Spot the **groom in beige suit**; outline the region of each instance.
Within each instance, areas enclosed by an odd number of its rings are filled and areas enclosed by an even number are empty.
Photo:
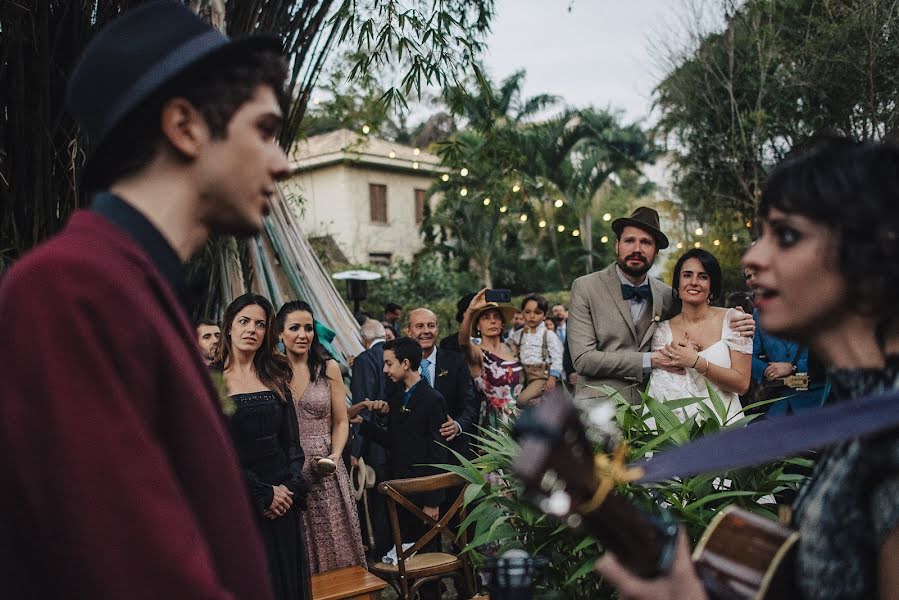
[[[612,228],[616,235],[616,262],[605,269],[576,279],[572,285],[568,329],[569,350],[579,377],[575,395],[579,398],[601,398],[607,395],[599,388],[609,386],[619,391],[624,398],[634,405],[641,402],[641,395],[652,369],[657,368],[678,371],[661,352],[650,352],[650,344],[658,323],[675,315],[679,309],[671,288],[660,281],[647,275],[659,250],[667,248],[670,242],[660,229],[658,212],[646,207],[639,207],[627,218],[613,220]],[[753,335],[754,325],[750,314],[734,319],[731,326],[744,335]]]

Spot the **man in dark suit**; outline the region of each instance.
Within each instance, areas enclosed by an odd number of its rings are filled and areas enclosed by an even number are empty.
[[[419,344],[423,355],[418,371],[445,399],[448,417],[441,427],[440,432],[448,445],[457,452],[464,455],[469,455],[469,445],[467,437],[462,433],[473,433],[478,418],[479,404],[466,359],[462,354],[436,346],[439,334],[436,315],[428,308],[418,308],[410,312],[406,333]],[[452,462],[456,462],[455,458],[451,457]]]
[[[361,336],[367,349],[356,357],[353,363],[350,387],[353,405],[357,405],[365,400],[387,400],[388,389],[396,386],[388,378],[383,369],[384,359],[385,326],[376,319],[368,318],[361,328]],[[350,455],[357,460],[362,457],[366,465],[374,470],[377,483],[389,479],[387,450],[361,433],[359,426],[353,425],[353,436],[350,446]],[[374,539],[374,545],[370,550],[375,556],[380,557],[387,553],[392,545],[389,518],[385,499],[382,494],[374,493],[368,495],[368,505]],[[386,418],[364,411],[361,416],[364,421],[381,422],[386,425]],[[362,523],[366,523],[364,513],[360,513]]]
[[[389,450],[390,478],[414,478],[440,473],[439,469],[429,465],[446,463],[448,453],[442,444],[443,438],[440,429],[448,418],[444,399],[419,372],[421,356],[417,343],[408,337],[402,337],[384,343],[384,372],[396,385],[389,390],[389,408],[388,427],[384,429],[369,421],[361,424],[361,432]],[[409,496],[429,516],[437,520],[443,509],[444,491],[438,490]],[[400,509],[399,513],[400,525],[404,540],[420,538],[430,528],[408,511]],[[422,587],[418,596],[423,600],[437,600],[440,596],[436,582]],[[427,552],[439,551],[439,543],[436,537],[422,549]]]

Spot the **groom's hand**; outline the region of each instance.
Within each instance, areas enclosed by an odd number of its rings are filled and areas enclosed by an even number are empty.
[[[650,355],[652,369],[659,369],[678,374],[684,374],[686,370],[678,366],[669,358],[664,355],[659,351],[653,351]]]
[[[755,322],[751,315],[744,313],[742,307],[736,307],[737,314],[733,316],[730,322],[730,326],[731,330],[735,331],[744,337],[753,337],[755,330]]]

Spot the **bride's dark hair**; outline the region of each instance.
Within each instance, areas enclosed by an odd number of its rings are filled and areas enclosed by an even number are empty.
[[[684,253],[678,260],[674,268],[672,280],[672,293],[677,300],[681,273],[684,263],[691,258],[695,258],[700,261],[710,278],[710,292],[709,301],[715,301],[720,298],[722,289],[722,271],[719,263],[712,253],[700,248],[693,248]]]

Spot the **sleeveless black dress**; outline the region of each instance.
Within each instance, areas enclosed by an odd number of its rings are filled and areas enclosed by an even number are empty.
[[[305,509],[305,500],[308,488],[302,473],[304,457],[300,443],[296,417],[292,400],[283,403],[271,390],[231,396],[236,407],[230,418],[231,433],[248,485],[252,504],[266,549],[270,574],[275,598],[279,600],[294,600],[311,597],[310,579],[298,510]],[[263,513],[272,503],[274,485],[283,485],[294,493],[291,509],[283,516],[273,520],[265,517]]]

